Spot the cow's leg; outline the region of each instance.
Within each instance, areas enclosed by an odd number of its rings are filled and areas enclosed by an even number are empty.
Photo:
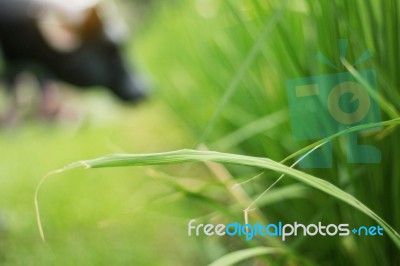
[[[5,85],[9,100],[6,102],[8,102],[8,106],[6,108],[5,112],[1,115],[0,120],[0,124],[4,126],[8,126],[16,124],[19,121],[20,117],[20,109],[16,83],[14,78],[10,78],[12,79],[6,79],[5,81]]]
[[[40,80],[39,83],[41,91],[41,97],[39,105],[39,116],[43,118],[48,120],[52,120],[56,118],[60,111],[61,107],[60,100],[59,89],[57,85],[54,81],[46,79],[47,80]]]

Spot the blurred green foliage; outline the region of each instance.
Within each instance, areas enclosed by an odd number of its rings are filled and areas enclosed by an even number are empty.
[[[46,244],[40,240],[35,219],[33,200],[35,188],[41,177],[51,170],[81,158],[92,158],[106,153],[168,150],[185,147],[191,140],[185,130],[167,107],[158,102],[144,104],[136,108],[124,108],[106,101],[96,94],[81,95],[81,104],[87,107],[84,111],[80,109],[73,110],[89,113],[77,128],[75,121],[52,124],[29,121],[17,128],[3,129],[0,135],[0,174],[0,265],[175,265],[186,262],[190,265],[192,258],[188,252],[177,255],[175,246],[196,246],[195,241],[175,237],[186,234],[186,227],[176,225],[181,223],[179,217],[191,211],[187,203],[177,204],[173,196],[176,192],[173,188],[149,176],[147,168],[89,172],[80,170],[51,178],[44,186],[39,198],[47,240]],[[105,114],[98,109],[99,105],[107,108]]]
[[[49,171],[75,161],[117,152],[142,153],[197,147],[201,143],[214,150],[266,157],[279,161],[310,143],[295,141],[291,132],[285,83],[288,79],[336,72],[316,60],[315,56],[320,50],[340,68],[338,39],[349,39],[348,61],[353,62],[365,50],[372,50],[375,56],[364,63],[359,69],[374,69],[377,73],[379,94],[398,110],[400,103],[399,87],[400,83],[399,37],[398,33],[400,6],[396,0],[379,1],[243,0],[193,0],[189,1],[155,1],[149,6],[143,2],[126,2],[125,14],[136,23],[138,17],[143,18],[129,49],[129,57],[151,73],[155,87],[152,100],[138,108],[130,109],[103,102],[97,95],[82,96],[81,105],[93,113],[77,127],[29,122],[14,131],[4,130],[0,132],[0,219],[0,265],[203,265],[240,249],[268,245],[265,238],[257,238],[249,243],[240,238],[187,237],[187,222],[194,217],[211,223],[243,221],[244,202],[238,202],[229,185],[248,180],[241,185],[249,198],[254,199],[274,182],[278,175],[268,172],[249,180],[260,173],[259,169],[234,166],[227,167],[233,178],[227,184],[218,179],[224,170],[195,165],[142,168],[105,169],[90,171],[77,170],[53,177],[46,182],[39,196],[43,223],[48,243],[41,243],[34,219],[33,194],[39,179]],[[382,153],[382,163],[351,165],[346,162],[345,137],[334,141],[334,167],[330,169],[311,169],[307,172],[331,182],[363,202],[398,231],[400,227],[400,198],[399,131],[394,127],[386,136],[364,135],[360,141],[378,146]],[[284,243],[292,252],[288,254],[265,255],[246,261],[241,265],[400,265],[399,251],[387,236],[375,238],[303,237],[299,236]],[[352,208],[320,192],[304,187],[285,177],[258,202],[261,220],[309,223],[348,223],[352,225],[374,225],[374,221]],[[390,116],[383,111],[383,121]]]

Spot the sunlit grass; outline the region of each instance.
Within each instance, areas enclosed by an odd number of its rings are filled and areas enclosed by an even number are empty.
[[[173,245],[181,246],[185,243],[174,235],[183,233],[187,230],[177,228],[175,223],[181,223],[179,216],[187,209],[171,200],[167,205],[151,203],[161,197],[166,197],[175,193],[173,189],[159,182],[148,180],[147,169],[130,169],[119,171],[100,171],[89,175],[76,172],[53,179],[45,185],[41,197],[44,215],[43,220],[52,232],[48,234],[48,244],[43,244],[39,238],[34,216],[33,193],[38,180],[51,168],[85,156],[94,156],[112,152],[141,151],[145,150],[150,151],[183,147],[191,142],[184,129],[167,108],[158,102],[151,102],[132,109],[122,108],[110,104],[107,111],[114,114],[106,123],[97,123],[100,114],[89,114],[87,118],[88,126],[75,127],[52,124],[26,123],[19,128],[1,132],[0,144],[2,148],[0,169],[0,214],[1,218],[0,231],[0,265],[122,265],[127,264],[144,265],[150,261],[159,265],[174,265],[181,261],[190,261],[189,257],[184,254],[178,258],[173,255]],[[94,102],[103,100],[90,97],[89,101]],[[157,249],[158,256],[154,257]]]

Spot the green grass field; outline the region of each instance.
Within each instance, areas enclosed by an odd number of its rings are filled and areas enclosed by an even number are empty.
[[[291,79],[348,71],[361,84],[364,80],[356,75],[359,68],[376,71],[378,95],[374,97],[379,103],[383,121],[399,118],[399,19],[400,5],[394,0],[383,1],[277,1],[224,1],[198,0],[184,1],[155,2],[153,11],[143,22],[128,50],[127,57],[138,64],[152,79],[154,90],[151,100],[133,108],[124,107],[97,93],[83,94],[78,102],[83,106],[84,118],[77,124],[49,124],[30,120],[16,129],[0,131],[0,265],[205,265],[217,261],[217,265],[311,265],[399,265],[400,198],[399,133],[397,120],[381,124],[380,131],[362,135],[359,142],[373,145],[381,150],[382,160],[374,164],[349,164],[346,159],[348,131],[331,140],[333,147],[333,167],[325,169],[288,169],[298,157],[292,157],[281,164],[258,160],[250,156],[268,158],[279,162],[317,140],[295,141],[291,127],[286,82]],[[191,237],[187,236],[189,220],[195,218],[204,223],[218,223],[245,222],[244,211],[249,207],[249,223],[285,222],[350,224],[356,226],[385,226],[384,236],[368,237],[343,237],[303,236],[291,237],[285,242],[273,237],[256,237],[249,242],[243,237]],[[183,152],[176,154],[157,154],[147,158],[131,156],[126,162],[116,157],[86,162],[98,167],[121,166],[101,169],[74,169],[48,178],[39,191],[39,206],[46,243],[41,241],[36,222],[34,203],[35,187],[46,173],[74,162],[116,153],[146,154],[184,149],[206,149],[229,154]],[[354,69],[352,65],[367,49],[374,55]],[[346,60],[342,60],[338,43],[342,39],[348,39]],[[316,57],[319,52],[324,54],[337,69],[320,62]],[[202,162],[211,159],[227,164],[211,164]],[[288,174],[275,184],[281,173]]]
[[[104,170],[93,172],[79,170],[48,180],[40,194],[43,219],[48,240],[47,244],[43,244],[39,236],[35,220],[33,199],[35,188],[41,177],[51,170],[83,157],[90,158],[103,154],[126,151],[134,152],[167,150],[185,147],[191,141],[181,123],[167,107],[159,102],[151,102],[132,109],[121,108],[111,105],[109,110],[113,115],[107,122],[95,123],[105,118],[97,115],[89,116],[87,125],[71,131],[71,126],[58,126],[34,122],[24,125],[15,132],[1,132],[1,139],[1,222],[1,265],[125,265],[129,264],[144,265],[150,262],[160,265],[174,265],[181,261],[190,261],[190,255],[175,256],[171,245],[184,246],[183,239],[174,237],[175,234],[182,234],[187,229],[174,226],[184,209],[182,206],[165,205],[158,199],[166,197],[174,192],[171,188],[148,177],[148,168],[134,169],[123,169],[114,171]],[[153,256],[157,249],[158,256]],[[170,226],[171,230],[163,230]]]

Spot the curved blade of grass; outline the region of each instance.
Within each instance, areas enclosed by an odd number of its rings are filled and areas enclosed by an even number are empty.
[[[257,202],[257,206],[260,207],[277,203],[283,201],[281,200],[294,199],[307,198],[309,189],[310,188],[301,184],[292,184],[294,185],[290,185],[279,188],[276,188],[270,191],[266,196],[262,198]]]
[[[282,251],[276,248],[260,247],[254,247],[233,252],[223,256],[209,265],[210,266],[226,266],[233,265],[239,262],[244,260],[262,255],[278,253]]]
[[[388,235],[400,250],[400,236],[393,228],[374,212],[354,197],[332,184],[324,180],[298,170],[292,168],[267,158],[255,157],[242,155],[223,153],[211,151],[201,151],[185,149],[169,152],[145,154],[118,154],[110,155],[91,160],[79,161],[68,166],[64,169],[70,169],[78,167],[95,168],[134,166],[159,165],[164,164],[175,164],[179,163],[213,161],[221,163],[234,164],[272,170],[290,176],[299,181],[326,193],[354,207],[369,216],[382,226]]]
[[[35,204],[37,219],[41,235],[44,240],[43,232],[41,226],[37,197],[39,189],[48,176],[67,170],[79,167],[92,168],[156,165],[167,164],[175,164],[179,163],[212,161],[221,163],[234,164],[272,170],[284,174],[288,175],[301,182],[326,193],[354,207],[373,219],[383,227],[388,235],[400,250],[400,235],[387,223],[378,215],[351,195],[330,183],[324,180],[298,170],[289,167],[281,163],[272,160],[268,158],[264,158],[233,154],[210,151],[202,151],[185,149],[170,152],[143,154],[116,154],[98,158],[91,160],[86,160],[73,163],[59,170],[53,171],[41,180],[35,192]],[[296,156],[324,142],[348,133],[388,125],[400,124],[400,118],[392,120],[356,126],[340,132],[330,137],[315,143],[289,156],[286,160]]]
[[[288,118],[287,110],[281,110],[272,114],[268,114],[268,115],[254,121],[250,123],[227,135],[213,144],[214,145],[222,149],[226,149],[237,145],[245,140],[255,136],[256,135],[267,131],[283,123]]]
[[[389,118],[394,118],[399,117],[399,114],[394,105],[393,105],[380,94],[377,93],[372,87],[358,72],[346,59],[342,58],[341,59],[342,63],[345,67],[355,78],[368,92],[374,100],[376,100],[381,108],[383,110],[391,117]]]
[[[322,139],[303,148],[292,154],[280,162],[283,163],[302,154],[323,143],[331,140],[346,134],[353,133],[351,132],[363,131],[384,126],[391,126],[400,124],[400,118],[379,122],[366,124],[356,126],[343,130],[324,139]]]

